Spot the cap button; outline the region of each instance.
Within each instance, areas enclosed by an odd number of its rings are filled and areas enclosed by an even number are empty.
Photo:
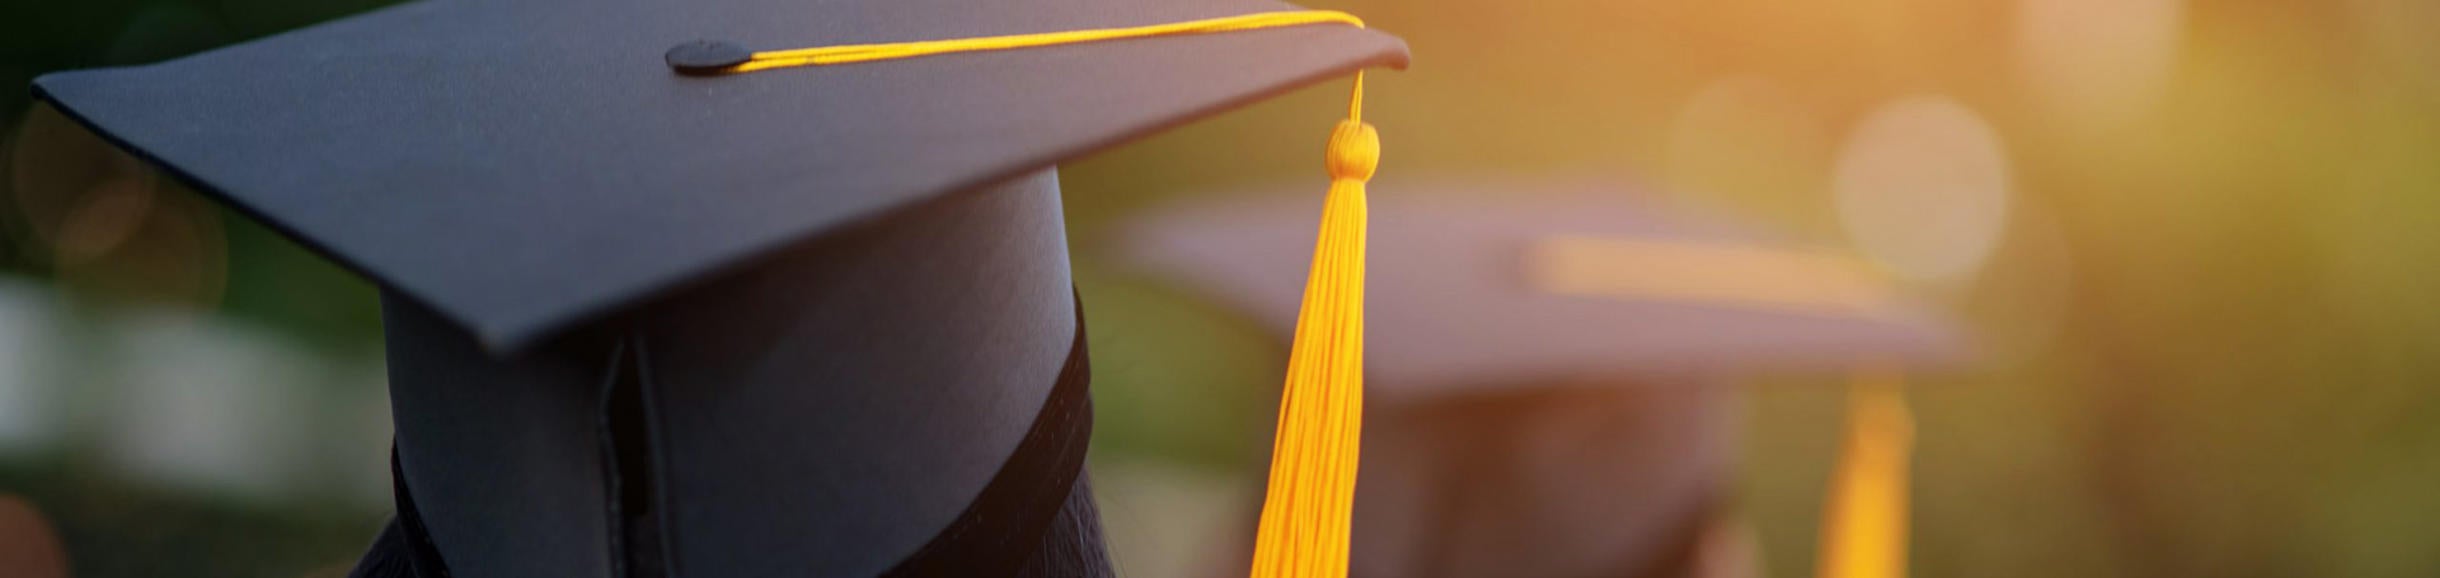
[[[717,41],[698,40],[674,46],[664,56],[670,68],[681,74],[700,75],[716,74],[751,60],[753,52],[733,43]]]

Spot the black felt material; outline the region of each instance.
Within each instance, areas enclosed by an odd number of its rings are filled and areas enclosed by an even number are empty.
[[[952,196],[789,250],[750,270],[640,309],[634,327],[644,343],[645,378],[663,492],[663,539],[670,543],[673,576],[878,575],[940,533],[973,502],[1022,442],[1066,364],[1078,327],[1056,176],[1046,171],[990,189]]]
[[[614,346],[597,339],[571,339],[503,360],[485,353],[466,332],[412,301],[385,297],[384,314],[401,508],[412,502],[431,541],[458,578],[497,576],[608,576],[612,550],[607,540],[612,526],[599,426],[602,389],[614,366]]]
[[[1031,172],[1186,121],[1372,65],[1404,65],[1405,46],[1384,33],[1327,25],[713,76],[677,75],[666,62],[670,48],[700,39],[771,48],[948,38],[1148,24],[1294,8],[1267,0],[492,0],[425,0],[156,65],[50,74],[36,81],[37,93],[106,136],[462,325],[493,351],[513,351],[557,329],[749,261],[792,242],[926,199]],[[1281,134],[1285,146],[1316,137]]]
[[[951,526],[1011,464],[1065,372],[1081,372],[1077,316],[1055,172],[1044,171],[989,187],[945,196],[785,248],[745,270],[648,301],[513,356],[486,355],[471,335],[408,300],[391,300],[387,313],[401,471],[440,555],[458,577],[611,575],[611,562],[667,568],[667,575],[706,578],[762,576],[874,576],[902,562]],[[1068,479],[1033,467],[1012,476],[1057,489]],[[1063,494],[1022,491],[1041,513],[1057,510]],[[635,412],[607,402],[624,390],[641,396]],[[1008,520],[992,520],[980,534],[1009,533]]]

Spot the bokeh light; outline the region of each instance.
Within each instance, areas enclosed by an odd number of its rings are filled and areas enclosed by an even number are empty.
[[[2105,127],[2121,126],[2157,105],[2177,62],[2185,17],[2184,0],[2016,0],[2015,55],[2026,85],[2052,110],[2052,118],[2076,124]]]
[[[155,199],[155,185],[148,173],[111,176],[93,185],[81,196],[79,204],[71,209],[56,225],[54,238],[55,262],[68,268],[83,265],[106,256],[120,248],[151,218]]]
[[[79,296],[202,309],[215,308],[226,288],[227,258],[219,208],[191,192],[170,185],[154,169],[104,141],[48,106],[38,106],[29,114],[17,137],[10,170],[16,203],[48,263],[70,292]]]
[[[57,243],[63,224],[88,201],[87,194],[100,184],[126,178],[139,178],[147,169],[48,105],[39,105],[29,109],[20,122],[12,143],[9,170],[14,208],[37,242],[47,248]]]
[[[1994,247],[2005,227],[2009,198],[2007,160],[1992,127],[1966,106],[1944,97],[1910,97],[1885,104],[1866,117],[1843,144],[1834,172],[1833,186],[1839,220],[1860,250],[1879,264],[1904,277],[1923,282],[1958,283],[1970,280]]]

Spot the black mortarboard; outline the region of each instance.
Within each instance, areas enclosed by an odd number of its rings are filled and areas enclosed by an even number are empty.
[[[1910,303],[1863,262],[1722,217],[1674,207],[1611,185],[1393,179],[1374,203],[1368,305],[1368,394],[1378,403],[1368,411],[1353,556],[1357,576],[1681,575],[1714,525],[1733,471],[1730,379],[1751,374],[1851,369],[1859,363],[1942,364],[1962,355],[1958,337],[1938,315]],[[1297,300],[1315,223],[1310,197],[1261,193],[1219,196],[1155,210],[1129,225],[1122,246],[1128,261],[1246,313],[1284,337],[1296,320],[1283,313]]]
[[[1404,46],[1385,34],[1338,26],[1312,26],[905,60],[885,64],[722,76],[674,75],[665,53],[699,38],[772,48],[1038,32],[1155,23],[1294,8],[1266,0],[1034,0],[980,3],[944,1],[618,0],[582,3],[520,0],[491,2],[416,2],[160,64],[46,75],[35,82],[38,94],[107,136],[463,326],[495,349],[512,350],[571,322],[592,317],[821,233],[921,201],[1024,175],[1170,126],[1370,65],[1403,64]]]
[[[402,515],[365,571],[444,562],[455,576],[730,576],[1010,574],[1052,558],[1091,562],[1045,535],[1091,530],[1078,472],[1089,410],[1054,164],[1149,133],[1369,66],[1405,64],[1399,40],[1352,26],[1291,26],[746,73],[704,61],[765,50],[1119,28],[1296,9],[1268,0],[1013,0],[694,0],[424,0],[156,65],[45,75],[35,92],[106,137],[383,285]]]

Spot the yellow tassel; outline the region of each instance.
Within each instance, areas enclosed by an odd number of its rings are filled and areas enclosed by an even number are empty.
[[[1379,145],[1376,129],[1360,120],[1363,78],[1357,74],[1349,119],[1338,123],[1330,139],[1325,160],[1333,181],[1327,195],[1317,246],[1295,332],[1251,576],[1259,578],[1343,577],[1347,571],[1350,528],[1361,432],[1363,323],[1367,208],[1366,183],[1378,165]]]
[[[1850,392],[1848,414],[1841,459],[1835,471],[1821,531],[1819,578],[1903,578],[1907,572],[1909,464],[1914,437],[1914,422],[1901,390],[1901,379],[1896,371],[1884,368],[1860,370]]]

